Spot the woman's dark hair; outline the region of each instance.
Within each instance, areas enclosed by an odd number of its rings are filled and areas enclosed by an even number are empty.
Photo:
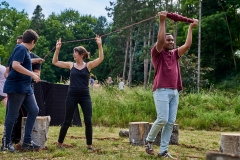
[[[28,30],[27,30],[23,33],[22,40],[23,38],[23,43],[31,43],[34,39],[34,42],[35,44],[38,40],[39,35],[38,37],[38,35],[34,30],[30,29]]]
[[[79,46],[77,47],[76,48],[75,46],[74,51],[78,52],[79,55],[83,55],[81,54],[85,55],[83,56],[83,60],[89,58],[90,58],[90,54],[83,46]]]

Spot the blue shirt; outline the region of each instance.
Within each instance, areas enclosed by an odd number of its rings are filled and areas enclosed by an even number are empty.
[[[32,78],[29,76],[18,72],[12,68],[12,63],[13,61],[17,61],[26,69],[30,71],[32,71],[32,69],[31,58],[27,48],[24,46],[20,44],[18,45],[16,45],[13,52],[9,59],[8,64],[10,71],[4,85],[3,93],[18,93],[29,94],[29,95],[33,94],[33,91],[31,85]]]

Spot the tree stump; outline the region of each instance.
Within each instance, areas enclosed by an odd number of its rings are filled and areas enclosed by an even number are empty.
[[[240,156],[240,134],[234,133],[222,133],[221,136],[220,147],[220,151],[224,153],[237,155]]]
[[[129,130],[120,130],[119,135],[121,137],[129,137]]]
[[[174,124],[172,133],[169,144],[174,145],[178,145],[178,140],[179,130],[179,126],[178,124]],[[154,145],[158,145],[159,147],[161,139],[161,134],[162,128],[157,135],[155,141],[153,143]],[[153,124],[153,123],[150,123],[149,126],[149,132],[151,128]]]
[[[215,152],[208,152],[206,155],[206,160],[239,160],[240,158],[239,156],[232,154],[227,154]]]
[[[45,148],[45,144],[47,140],[48,136],[48,132],[50,121],[51,120],[50,116],[37,116],[36,121],[35,121],[32,133],[32,139],[36,144],[40,145],[40,149]],[[22,121],[21,138],[21,143],[22,143],[24,138],[25,126],[27,117],[22,117]]]
[[[144,145],[144,142],[147,137],[147,135],[149,131],[149,122],[130,122],[129,125],[129,140],[130,144],[135,145],[140,145],[138,146]]]

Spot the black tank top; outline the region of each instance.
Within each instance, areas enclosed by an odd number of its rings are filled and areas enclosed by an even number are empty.
[[[68,91],[80,92],[84,91],[88,91],[89,89],[88,85],[89,81],[89,77],[90,73],[87,67],[86,68],[87,64],[86,64],[84,68],[80,70],[74,67],[74,64],[71,70],[70,71],[70,83]]]

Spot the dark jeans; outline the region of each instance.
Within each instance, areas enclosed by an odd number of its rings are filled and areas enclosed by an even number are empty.
[[[19,111],[20,107],[22,104],[25,106],[28,113],[28,114],[25,127],[24,141],[25,143],[29,143],[32,139],[31,140],[31,135],[32,131],[36,118],[38,114],[39,108],[38,108],[34,94],[30,95],[18,93],[10,93],[12,94],[8,94],[8,106],[7,115],[5,121],[5,127],[6,131],[4,137],[5,135],[6,144],[10,143],[11,141],[11,137],[13,128],[16,121],[19,115]]]
[[[59,143],[63,143],[64,139],[71,124],[73,119],[74,113],[75,110],[78,105],[79,104],[80,104],[83,114],[84,118],[85,126],[86,145],[92,145],[92,105],[91,98],[89,94],[89,91],[85,91],[87,92],[79,93],[68,92],[67,97],[65,103],[65,118],[61,128],[58,140]]]
[[[22,122],[22,117],[27,117],[27,112],[24,106],[21,106],[19,111],[19,115],[16,122],[15,122],[11,137],[12,141],[12,142],[16,144],[20,142],[21,138],[21,134]]]

